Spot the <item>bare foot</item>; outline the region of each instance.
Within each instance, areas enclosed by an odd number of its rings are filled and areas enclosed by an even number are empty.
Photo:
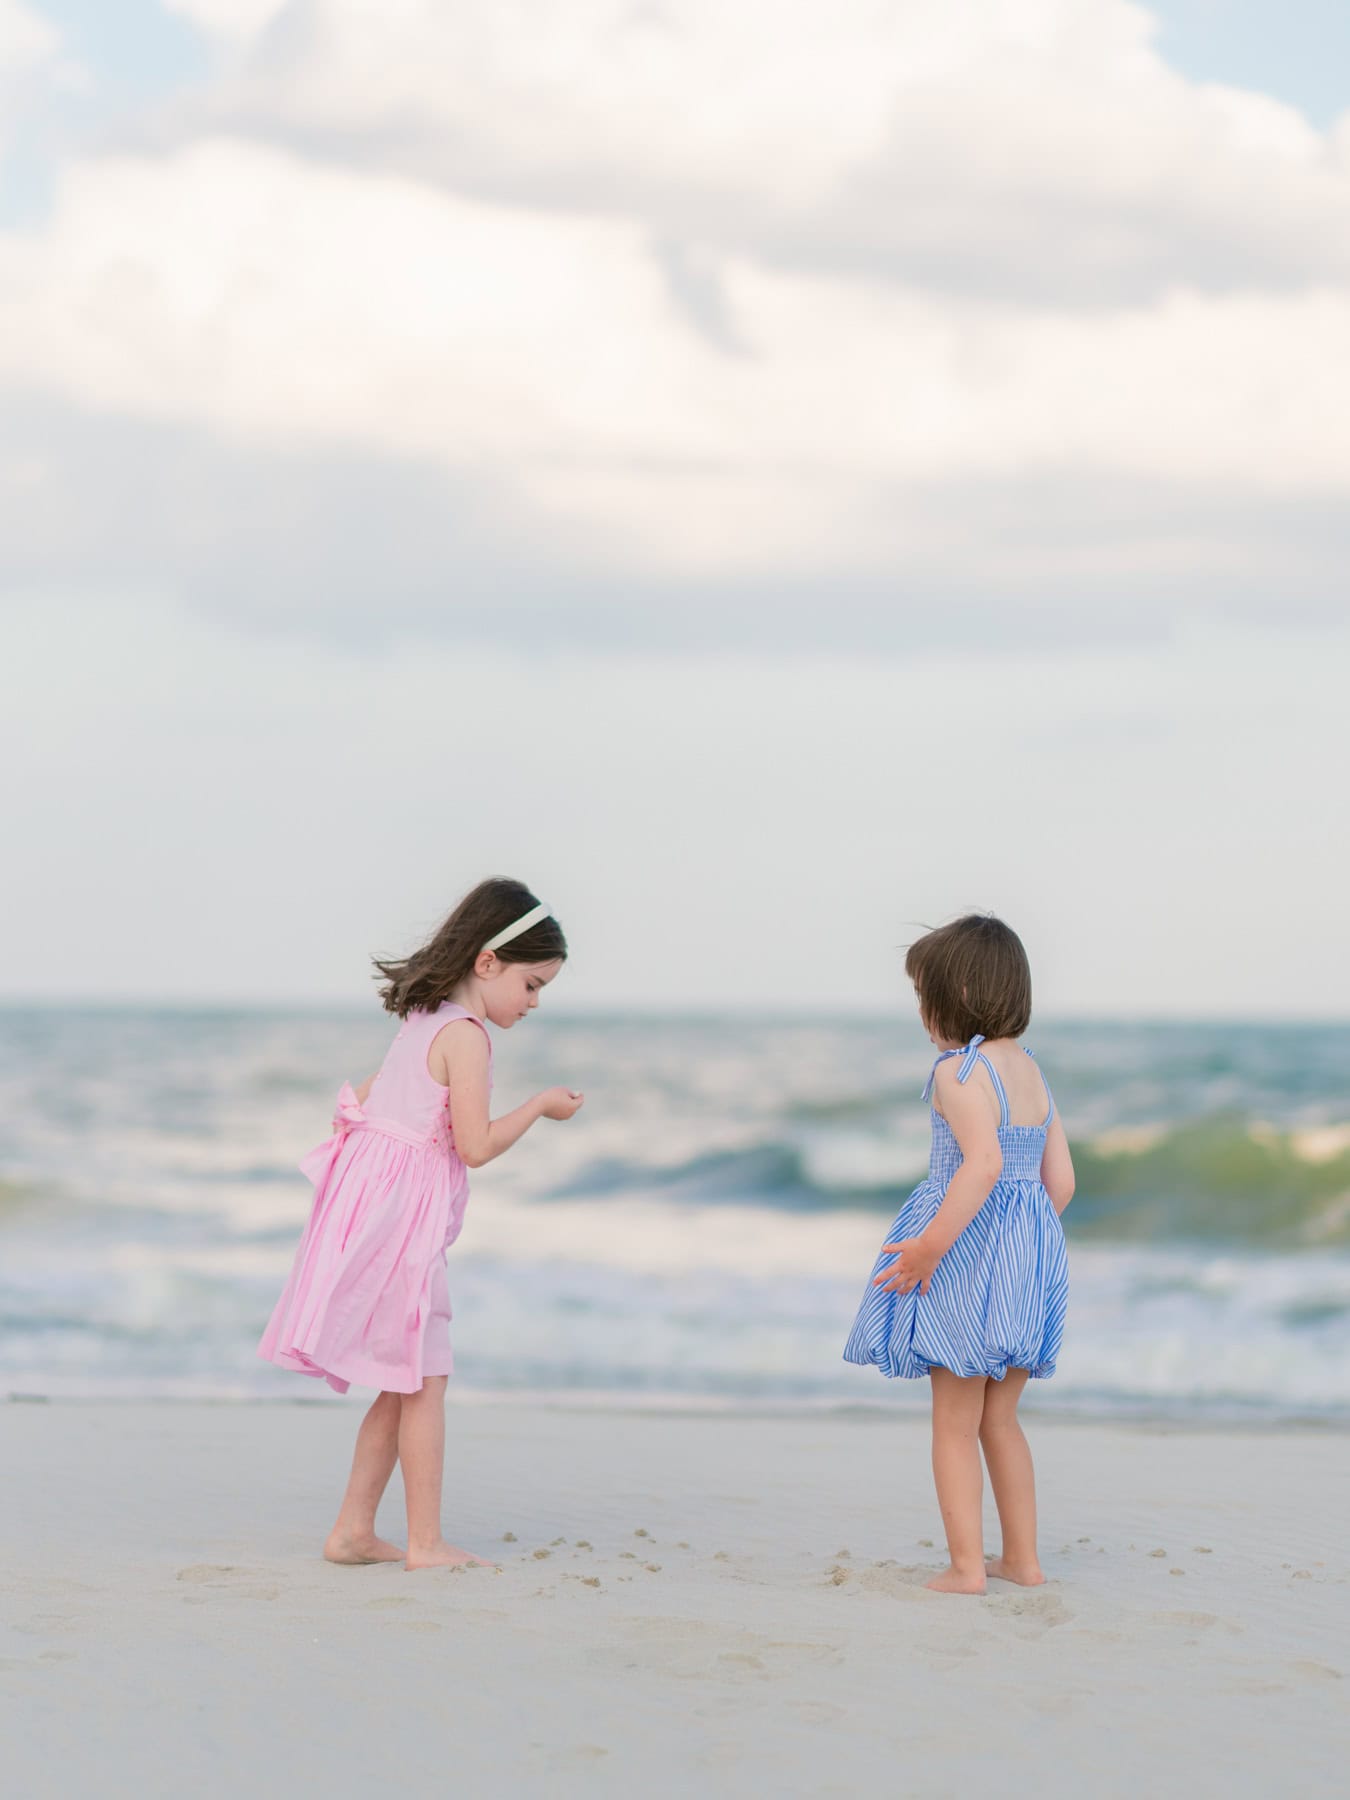
[[[989,1576],[1028,1587],[1044,1584],[1046,1579],[1039,1565],[1033,1562],[1024,1564],[1014,1563],[1002,1556],[987,1558],[986,1571]]]
[[[470,1552],[441,1542],[424,1550],[413,1551],[409,1549],[405,1565],[409,1571],[426,1568],[458,1568],[473,1567],[496,1568],[497,1565]]]
[[[346,1565],[360,1565],[384,1562],[403,1561],[405,1553],[401,1548],[370,1533],[366,1535],[339,1534],[335,1529],[324,1545],[324,1558],[332,1563]]]
[[[946,1593],[981,1595],[987,1591],[983,1572],[977,1571],[962,1573],[949,1566],[924,1584],[930,1590]]]

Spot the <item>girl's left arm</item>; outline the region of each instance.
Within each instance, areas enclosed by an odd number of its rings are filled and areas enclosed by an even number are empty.
[[[443,1063],[456,1151],[467,1167],[477,1168],[503,1154],[540,1118],[561,1120],[573,1117],[584,1101],[580,1092],[556,1087],[540,1092],[510,1112],[494,1120],[489,1116],[489,1069],[487,1040],[482,1029],[466,1019],[446,1024],[431,1047],[434,1058],[437,1045],[443,1045]]]
[[[1002,1171],[1002,1154],[990,1101],[980,1086],[959,1084],[954,1063],[940,1064],[935,1085],[940,1110],[950,1126],[964,1157],[932,1222],[918,1237],[884,1245],[882,1249],[899,1253],[890,1268],[875,1278],[873,1284],[904,1294],[916,1286],[925,1294],[939,1261],[983,1206]]]
[[[1047,1134],[1041,1169],[1042,1181],[1057,1213],[1062,1215],[1073,1197],[1075,1189],[1075,1175],[1071,1153],[1062,1121],[1057,1111]]]

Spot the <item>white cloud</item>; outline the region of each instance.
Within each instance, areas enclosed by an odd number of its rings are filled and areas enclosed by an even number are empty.
[[[35,75],[54,60],[60,44],[59,36],[51,25],[18,0],[0,0],[0,155],[4,151],[18,118],[31,99],[31,84]]]
[[[216,140],[161,158],[110,158],[73,169],[47,227],[0,244],[0,377],[39,383],[87,407],[198,425],[270,446],[334,443],[438,461],[447,471],[488,475],[548,518],[581,559],[694,570],[883,569],[904,546],[904,522],[877,502],[888,486],[1097,471],[1149,481],[1232,484],[1255,494],[1341,491],[1350,485],[1350,295],[1326,289],[1281,296],[1175,293],[1154,304],[1093,313],[963,305],[922,292],[727,260],[721,291],[743,353],[730,353],[692,322],[644,234],[627,222],[467,201],[405,180],[320,168],[278,149]]]
[[[137,424],[148,456],[171,460],[179,431],[200,490],[182,501],[202,539],[229,540],[240,592],[312,612],[299,590],[322,569],[310,507],[380,468],[417,492],[414,504],[376,509],[405,526],[406,616],[421,616],[449,541],[460,545],[483,587],[531,608],[545,587],[656,611],[682,588],[729,626],[756,593],[805,612],[828,590],[852,618],[943,601],[1105,607],[1133,587],[1140,617],[1180,604],[1325,610],[1345,538],[1327,523],[1350,481],[1350,286],[1339,275],[1350,217],[1350,122],[1326,138],[1267,97],[1187,84],[1158,59],[1149,14],[1120,0],[977,0],[714,5],[393,0],[378,12],[353,0],[248,6],[180,0],[177,8],[233,43],[215,92],[218,129],[71,159],[46,222],[0,239],[0,382],[45,400],[58,423],[50,455],[6,433],[0,477],[7,569],[34,567],[49,495],[82,521],[50,566],[150,568],[152,551],[72,487],[109,460],[105,433],[76,448],[82,414]],[[249,456],[303,506],[260,538],[240,466]],[[161,580],[211,589],[164,540]],[[28,51],[55,40],[7,0],[0,21],[24,18]],[[328,605],[351,586],[337,572],[318,584]],[[438,500],[455,517],[452,533],[431,524]]]
[[[1258,496],[1217,483],[1183,487],[1087,470],[984,481],[896,483],[858,490],[858,514],[890,547],[884,569],[862,573],[845,559],[747,574],[734,563],[693,581],[674,555],[639,574],[603,559],[603,543],[578,556],[574,533],[542,518],[504,474],[449,474],[434,462],[339,446],[224,438],[202,427],[102,415],[11,389],[0,406],[0,595],[42,584],[50,593],[171,594],[214,616],[315,641],[528,643],[538,648],[626,645],[711,651],[768,643],[786,649],[909,656],[951,644],[1166,645],[1179,620],[1259,620],[1277,614],[1290,630],[1342,616],[1350,511],[1336,494]],[[711,496],[719,512],[735,512],[734,496]]]
[[[18,0],[0,0],[0,70],[18,68],[45,58],[58,44],[58,35],[51,25]]]
[[[1217,288],[1287,285],[1350,274],[1350,167],[1346,131],[1322,137],[1295,110],[1261,94],[1185,81],[1156,52],[1152,14],[1121,0],[751,0],[637,4],[632,0],[461,0],[449,7],[432,0],[313,0],[222,89],[211,109],[223,125],[301,143],[323,159],[398,171],[452,190],[634,219],[650,230],[738,254],[1012,298],[1107,305],[1181,284]]]
[[[289,0],[159,0],[165,10],[183,17],[209,33],[222,37],[246,42],[255,37],[286,9]]]

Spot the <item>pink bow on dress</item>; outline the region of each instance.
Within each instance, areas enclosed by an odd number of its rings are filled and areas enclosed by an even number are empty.
[[[366,1115],[351,1084],[345,1081],[339,1092],[333,1119],[334,1135],[310,1151],[301,1161],[299,1167],[317,1188],[329,1173],[351,1129],[366,1122]]]

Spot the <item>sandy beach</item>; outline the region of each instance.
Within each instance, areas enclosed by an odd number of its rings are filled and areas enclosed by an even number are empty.
[[[1333,1431],[1195,1431],[1031,1421],[1040,1472],[1047,1587],[1031,1592],[992,1582],[984,1599],[939,1598],[921,1584],[941,1556],[923,1420],[872,1416],[773,1417],[452,1405],[447,1518],[458,1541],[500,1558],[500,1572],[408,1575],[399,1565],[334,1569],[316,1554],[343,1477],[357,1413],[343,1405],[9,1404],[0,1409],[7,1500],[0,1598],[0,1686],[7,1794],[30,1796],[365,1794],[389,1783],[410,1794],[537,1795],[915,1795],[1303,1795],[1342,1792],[1350,1734],[1350,1556],[1345,1527],[1350,1441]],[[381,1527],[399,1530],[397,1477]]]

